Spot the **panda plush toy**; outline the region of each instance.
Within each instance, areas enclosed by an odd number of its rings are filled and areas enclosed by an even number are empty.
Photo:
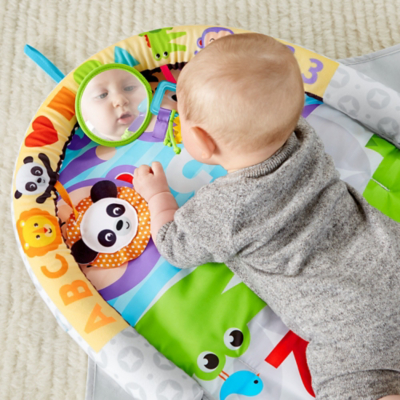
[[[33,157],[29,156],[24,159],[24,163],[17,172],[16,181],[16,190],[14,195],[17,200],[23,195],[37,195],[36,202],[42,204],[47,198],[51,196],[51,193],[57,180],[57,173],[52,170],[48,156],[43,153],[39,153],[38,157],[42,163],[42,165],[34,161]]]
[[[70,247],[75,260],[82,265],[88,265],[103,268],[114,268],[138,257],[143,253],[150,239],[150,215],[147,203],[135,190],[127,187],[117,187],[113,182],[105,180],[97,183],[91,188],[90,197],[84,198],[75,208],[78,213],[72,213],[67,223],[67,243]]]

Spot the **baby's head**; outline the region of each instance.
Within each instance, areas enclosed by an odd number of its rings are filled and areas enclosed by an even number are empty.
[[[131,73],[125,70],[119,69],[111,69],[100,73],[91,79],[84,90],[81,101],[81,107],[82,115],[88,128],[95,134],[101,138],[108,140],[116,141],[120,140],[125,131],[139,115],[138,107],[143,100],[147,98],[147,94],[144,85]]]
[[[200,51],[183,69],[178,79],[177,87],[178,109],[181,121],[183,143],[193,157],[207,163],[207,153],[202,149],[196,150],[196,135],[200,134],[200,143],[205,133],[214,141],[216,151],[232,155],[259,153],[264,149],[277,149],[282,146],[293,131],[299,119],[304,103],[304,88],[300,70],[297,61],[288,47],[268,36],[255,33],[229,35],[216,40]],[[196,131],[194,136],[189,134],[193,126],[199,127],[201,131]]]

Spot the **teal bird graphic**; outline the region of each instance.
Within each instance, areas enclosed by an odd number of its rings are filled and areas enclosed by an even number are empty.
[[[256,396],[262,392],[264,386],[262,381],[257,375],[252,372],[246,370],[242,370],[234,373],[228,377],[222,386],[220,393],[220,400],[224,400],[232,394],[238,394],[247,396],[251,397]]]

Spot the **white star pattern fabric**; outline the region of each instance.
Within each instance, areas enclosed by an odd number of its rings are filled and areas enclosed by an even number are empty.
[[[400,147],[400,94],[396,91],[352,68],[342,64],[336,71],[325,92],[323,98],[323,102],[334,108],[359,121],[364,125],[398,147]]]
[[[100,353],[94,353],[91,349],[87,349],[89,356],[106,374],[112,378],[136,400],[201,400],[203,393],[198,384],[183,371],[157,351],[152,345],[132,327],[128,327],[117,335],[101,349]]]

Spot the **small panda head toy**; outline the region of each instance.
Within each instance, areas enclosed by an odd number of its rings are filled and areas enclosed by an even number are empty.
[[[44,153],[40,153],[37,157],[42,161],[42,165],[33,161],[33,157],[29,156],[24,159],[24,164],[19,169],[16,178],[16,187],[15,198],[18,199],[23,195],[34,195],[38,196],[36,202],[40,204],[44,202],[46,198],[50,197],[51,191],[57,179],[57,174],[52,171],[48,157]]]
[[[73,256],[79,264],[95,266],[103,268],[114,268],[140,256],[145,249],[150,238],[150,216],[147,204],[143,198],[133,189],[126,187],[118,188],[112,181],[102,181],[97,183],[92,187],[90,197],[84,198],[77,206],[78,218],[72,213],[67,224],[67,235]]]

